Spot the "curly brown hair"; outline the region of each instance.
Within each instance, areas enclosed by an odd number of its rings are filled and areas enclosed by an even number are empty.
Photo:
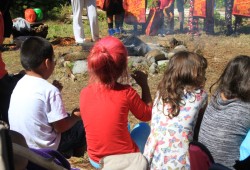
[[[179,114],[180,106],[181,99],[184,93],[184,88],[187,92],[191,92],[198,88],[200,88],[204,86],[206,78],[205,77],[205,73],[207,66],[207,60],[202,56],[192,52],[182,51],[175,54],[170,60],[167,68],[161,81],[158,86],[158,100],[162,100],[165,103],[169,103],[172,108],[172,112],[167,115],[171,118],[176,116]]]

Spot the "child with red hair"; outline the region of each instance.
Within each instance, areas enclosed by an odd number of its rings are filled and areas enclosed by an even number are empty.
[[[140,152],[143,152],[144,146],[150,131],[148,124],[144,123],[137,125],[136,132],[132,131],[130,135],[128,128],[128,115],[130,111],[137,119],[144,121],[151,121],[152,100],[147,80],[147,76],[145,73],[138,71],[134,72],[132,76],[140,86],[142,90],[142,99],[138,94],[130,85],[121,83],[128,81],[127,62],[127,50],[121,41],[114,37],[108,36],[98,41],[92,49],[88,58],[88,69],[90,77],[89,85],[82,90],[80,96],[80,107],[81,117],[84,123],[86,132],[87,146],[87,150],[91,164],[96,168],[100,168],[101,165],[108,169],[112,168],[105,164],[105,161],[101,161],[104,157],[111,156],[111,162],[114,160],[112,156],[116,156],[121,155],[126,160],[126,156],[131,157],[135,152],[145,164],[144,168],[139,169],[146,169],[146,160]],[[122,163],[117,165],[118,166],[127,162],[122,160]],[[123,169],[120,167],[115,167],[118,169]],[[136,165],[140,164],[137,160]],[[130,164],[131,162],[127,161]]]

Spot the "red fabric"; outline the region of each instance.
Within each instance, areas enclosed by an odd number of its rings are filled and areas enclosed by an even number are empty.
[[[250,0],[234,0],[233,10],[232,14],[235,15],[243,16],[246,17],[250,17]]]
[[[163,25],[163,14],[162,10],[156,8],[152,8],[149,13],[146,24],[147,26],[145,32],[146,35],[148,35],[152,36],[157,35],[159,29],[161,25],[162,23]]]
[[[145,23],[146,21],[146,4],[145,0],[124,0],[123,2],[123,6],[125,11],[125,15],[124,22],[128,24]]]
[[[128,115],[129,111],[138,119],[142,121],[147,121],[151,120],[151,115],[152,107],[147,106],[140,98],[136,91],[131,87],[122,85],[117,85],[114,90],[107,89],[104,85],[98,84],[94,84],[88,86],[81,91],[80,98],[80,107],[81,117],[83,121],[86,133],[87,145],[87,149],[89,157],[93,160],[98,163],[101,158],[105,156],[110,155],[129,153],[139,152],[139,149],[133,141],[130,136],[127,125],[128,125]]]
[[[191,170],[208,170],[209,168],[212,164],[213,163],[212,160],[210,160],[209,156],[198,146],[194,145],[190,145],[189,150],[190,160],[190,164]]]
[[[163,9],[173,3],[173,0],[160,0],[160,9]]]
[[[2,14],[0,11],[0,46],[3,42],[4,34],[4,23]],[[5,68],[5,64],[2,59],[1,52],[0,53],[0,80],[5,74],[6,76],[7,72]]]
[[[194,0],[194,7],[193,16],[199,17],[206,18],[206,0]]]

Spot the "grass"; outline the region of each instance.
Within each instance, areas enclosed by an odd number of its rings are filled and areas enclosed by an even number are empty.
[[[52,39],[58,37],[73,37],[73,33],[72,18],[69,17],[72,15],[72,7],[69,5],[64,4],[66,5],[61,5],[60,8],[56,8],[50,12],[53,17],[51,18],[54,20],[48,20],[44,23],[48,24],[49,28],[49,32],[47,37],[48,39]],[[216,9],[215,12],[215,32],[219,34],[224,32],[225,30],[225,19],[223,15],[222,17],[218,11],[222,9]],[[98,10],[98,16],[100,35],[102,37],[107,35],[107,29],[106,15],[104,11]],[[84,29],[85,37],[90,38],[91,38],[91,34],[88,20],[83,20]],[[124,29],[128,31],[129,32],[133,29],[132,25],[128,25],[124,22]],[[175,30],[179,30],[178,18],[176,15],[175,20]],[[204,24],[203,19],[199,19],[199,24],[201,31],[202,29]],[[187,18],[188,16],[186,14],[185,19],[185,27],[187,27]],[[148,8],[150,5],[152,0],[148,0]],[[86,15],[86,10],[83,10],[83,15]],[[243,22],[247,20],[248,19],[243,19]],[[55,21],[54,18],[58,18]],[[234,21],[234,16],[233,19]]]

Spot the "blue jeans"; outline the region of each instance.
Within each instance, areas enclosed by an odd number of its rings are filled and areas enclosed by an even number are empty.
[[[141,153],[143,153],[146,142],[151,130],[149,125],[148,124],[144,122],[139,122],[141,123],[136,124],[132,130],[130,134],[131,136],[131,137],[136,144],[140,150]],[[100,164],[95,162],[89,158],[89,160],[92,166],[96,168],[97,169],[101,168],[100,167]],[[130,132],[130,124],[128,124],[128,129]]]

